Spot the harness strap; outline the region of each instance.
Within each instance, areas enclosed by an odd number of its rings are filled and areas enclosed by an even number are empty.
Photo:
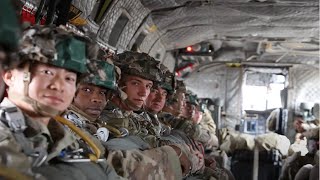
[[[32,157],[33,161],[32,166],[34,167],[38,167],[42,165],[45,161],[47,158],[47,152],[45,149],[38,147],[40,148],[33,148],[32,143],[24,134],[24,131],[27,127],[25,121],[24,115],[19,111],[17,107],[1,107],[0,112],[1,121],[9,127],[9,128],[13,133],[13,135],[18,143],[20,144],[23,151],[26,155]]]

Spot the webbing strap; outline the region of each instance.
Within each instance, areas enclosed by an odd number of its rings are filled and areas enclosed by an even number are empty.
[[[27,128],[23,114],[16,108],[18,107],[1,107],[1,121],[7,125],[13,133],[12,133],[15,138],[19,145],[20,144],[23,151],[27,156],[33,157],[33,167],[37,167],[44,163],[47,157],[47,153],[46,149],[40,148],[33,148],[32,144],[29,139],[25,136],[23,132]]]

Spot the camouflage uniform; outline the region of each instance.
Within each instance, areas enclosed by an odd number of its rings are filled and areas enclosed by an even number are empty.
[[[48,179],[79,179],[107,179],[105,178],[119,179],[114,170],[101,158],[99,154],[92,155],[91,147],[94,143],[89,146],[85,143],[78,142],[76,137],[65,129],[60,123],[67,122],[62,118],[57,116],[59,111],[37,102],[28,96],[28,87],[31,79],[28,67],[26,64],[24,71],[26,78],[23,97],[18,96],[13,98],[22,98],[22,100],[32,105],[35,112],[45,117],[55,117],[49,121],[47,126],[27,116],[17,107],[8,100],[6,98],[1,105],[2,107],[0,112],[1,116],[0,129],[1,127],[0,143],[1,153],[5,154],[0,161],[7,167],[13,168],[22,172],[31,174],[30,169],[43,175]],[[86,46],[86,41],[61,28],[45,27],[34,27],[29,29],[25,32],[20,46],[19,55],[21,62],[28,61],[42,62],[81,74],[87,71],[85,65],[87,61],[85,52]],[[74,133],[78,134],[77,128]],[[36,175],[35,178],[42,177]]]
[[[108,162],[116,171],[121,177],[137,179],[145,179],[146,177],[149,179],[181,179],[181,170],[178,156],[172,148],[168,146],[154,149],[150,149],[149,141],[147,140],[148,136],[142,131],[138,132],[141,126],[142,121],[141,116],[137,115],[138,114],[128,112],[124,113],[117,107],[109,106],[111,112],[108,117],[115,117],[116,121],[110,126],[109,125],[112,120],[107,124],[102,122],[101,118],[97,120],[90,117],[75,106],[71,106],[65,115],[79,127],[86,131],[90,132],[92,134],[96,134],[98,128],[107,128],[113,137],[119,137],[126,136],[121,138],[114,138],[106,142],[101,142],[104,147],[108,149],[108,154],[105,155]],[[82,82],[94,84],[94,85],[113,90],[116,94],[117,88],[116,81],[114,71],[116,69],[106,65],[109,63],[98,62],[99,66],[90,67],[91,72],[99,72],[98,74],[85,77]],[[128,123],[127,129],[131,135],[126,137],[128,132],[122,129],[123,125],[121,122]]]
[[[181,174],[181,170],[179,160],[174,150],[170,147],[163,147],[154,149],[150,149],[150,145],[144,141],[134,136],[128,136],[123,138],[118,138],[112,139],[106,142],[100,142],[102,143],[100,147],[102,146],[108,150],[108,153],[105,155],[108,163],[113,167],[119,176],[130,179],[143,179],[149,177],[146,179],[178,179],[182,178]],[[77,115],[77,120],[73,119],[77,122],[83,122],[88,123],[88,120],[81,114],[73,110],[69,110],[68,117]],[[78,126],[83,128],[88,131],[87,126]],[[95,127],[101,127],[98,123]],[[95,130],[90,133],[96,132]]]
[[[138,136],[148,142],[152,147],[156,147],[156,135],[158,131],[151,121],[140,115],[131,111],[125,111],[115,106],[114,104],[110,103],[103,112],[101,116],[101,121],[103,121],[108,125],[120,131],[127,131],[126,134]],[[158,83],[162,80],[161,77],[162,73],[160,69],[160,63],[158,62],[148,55],[144,53],[129,52],[125,52],[115,57],[115,64],[119,64],[122,73],[128,75],[133,75],[149,80],[153,81],[154,83]],[[123,102],[127,104],[127,99],[123,96],[124,92],[121,92],[121,97]],[[120,135],[114,134],[115,138]]]
[[[292,154],[285,159],[284,164],[282,168],[281,174],[279,179],[284,180],[288,180],[297,179],[299,180],[309,176],[311,169],[317,169],[317,171],[312,170],[311,176],[315,176],[315,175],[319,177],[318,169],[319,165],[319,127],[315,127],[317,128],[312,128],[308,129],[304,132],[299,135],[305,138],[299,142],[295,142],[290,148]],[[293,146],[296,145],[296,147]]]
[[[217,139],[216,132],[216,126],[209,110],[205,108],[204,110],[203,117],[201,120],[199,126],[200,124],[201,128],[205,130],[211,136],[210,139],[210,143],[207,144],[209,145],[204,147],[207,149],[217,149],[219,146],[218,137]]]

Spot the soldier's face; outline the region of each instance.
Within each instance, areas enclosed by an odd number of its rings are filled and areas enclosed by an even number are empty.
[[[177,102],[175,103],[173,103],[172,108],[176,110],[178,113],[177,117],[178,116],[181,116],[185,111],[186,102],[185,95],[183,92],[177,92]]]
[[[203,116],[202,112],[199,110],[199,107],[195,107],[195,111],[193,116],[192,119],[195,124],[201,123],[200,122]]]
[[[76,83],[77,77],[76,73],[57,67],[44,64],[40,63],[35,63],[37,64],[32,64],[31,73],[31,81],[29,85],[28,92],[29,97],[35,100],[40,103],[48,106],[60,111],[64,111],[71,103],[75,93],[76,89]],[[17,105],[21,108],[32,111],[33,110],[30,105],[26,103],[22,100],[14,98],[16,95],[20,96],[24,96],[24,87],[25,87],[23,79],[24,71],[21,69],[13,69],[15,70],[6,71],[3,75],[4,80],[9,87],[8,90],[8,94],[9,98]]]
[[[194,105],[190,103],[186,103],[185,110],[184,112],[183,110],[183,116],[187,118],[193,118],[193,117],[195,113],[195,106]]]
[[[153,85],[153,82],[149,80],[144,79],[137,76],[128,75],[125,80],[125,86],[123,90],[128,96],[127,100],[131,107],[134,107],[139,109],[142,107],[146,100],[148,96]]]
[[[98,118],[103,110],[107,103],[107,90],[101,87],[91,84],[83,83],[85,84],[81,84],[78,86],[78,90],[74,99],[73,104],[81,110],[90,116],[94,118]]]
[[[294,123],[293,122],[294,126],[294,127],[296,131],[296,132],[301,133],[305,131],[306,130],[302,127],[303,121],[301,118],[295,118]]]
[[[151,112],[156,114],[162,110],[165,104],[167,95],[168,94],[166,90],[161,88],[162,87],[159,87],[151,89],[151,91],[146,101],[146,108]]]

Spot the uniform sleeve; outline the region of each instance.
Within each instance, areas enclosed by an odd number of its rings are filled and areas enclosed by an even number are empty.
[[[206,149],[210,149],[215,147],[216,149],[219,145],[218,143],[218,139],[214,134],[210,134],[210,131],[204,127],[200,124],[199,124],[197,128],[198,130],[196,135],[195,133],[194,139],[202,143]]]
[[[213,119],[209,110],[205,110],[205,114],[204,112],[203,117],[201,121],[200,120],[200,124],[202,124],[205,128],[209,130],[210,134],[216,134],[216,125]]]
[[[119,151],[113,151],[109,152],[107,159],[108,163],[112,166],[119,175],[125,178],[134,177],[137,179],[166,179],[171,180],[178,179],[182,179],[182,172],[180,164],[179,158],[173,148],[166,146],[157,148],[143,151],[135,150]]]
[[[305,136],[307,139],[314,138],[319,138],[319,131],[320,127],[315,127],[317,128],[311,128],[302,133],[304,137]]]

